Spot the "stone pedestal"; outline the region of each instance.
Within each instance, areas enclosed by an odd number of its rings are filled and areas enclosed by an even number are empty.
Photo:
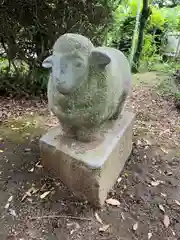
[[[66,137],[62,135],[61,128],[58,126],[49,130],[40,140],[40,148],[42,165],[54,175],[60,179],[75,195],[81,199],[85,199],[95,206],[99,206],[103,205],[109,191],[112,188],[132,150],[132,130],[134,119],[134,114],[129,112],[124,112],[122,118],[113,122],[109,122],[104,127],[102,133],[103,138],[101,140],[89,143],[82,143]]]

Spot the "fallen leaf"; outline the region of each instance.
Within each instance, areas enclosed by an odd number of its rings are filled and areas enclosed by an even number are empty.
[[[111,225],[103,225],[103,226],[99,228],[99,232],[106,232],[110,226]]]
[[[80,226],[76,221],[75,226],[75,228],[78,229],[80,228]]]
[[[152,233],[148,233],[148,240],[151,239],[152,235]]]
[[[72,235],[75,231],[75,229],[73,229],[70,231],[70,235]]]
[[[10,128],[13,130],[19,130],[19,128],[15,127]]]
[[[46,182],[45,185],[44,183],[40,190],[41,191],[45,190],[46,186]]]
[[[73,226],[75,224],[72,222],[70,223],[68,223],[66,224],[68,228]]]
[[[27,193],[25,193],[22,198],[21,201],[22,202],[28,197]]]
[[[136,231],[138,228],[138,223],[135,223],[133,226],[133,230]]]
[[[24,201],[27,197],[31,197],[33,193],[34,195],[36,193],[40,190],[38,189],[37,189],[33,186],[30,188],[29,188],[27,192],[26,191],[24,195],[21,200],[22,201]]]
[[[80,225],[79,224],[75,222],[70,222],[72,223],[67,223],[67,227],[70,228],[70,227],[74,227],[75,228],[70,231],[70,235],[72,235],[76,230],[80,228]]]
[[[1,148],[0,151],[0,153],[3,153],[4,152]]]
[[[121,213],[122,219],[125,220],[125,218],[124,213]]]
[[[159,148],[166,154],[168,154],[168,151],[165,149],[163,148]]]
[[[142,145],[142,142],[139,140],[137,140],[137,145]]]
[[[5,206],[5,207],[3,208],[8,209],[10,205],[9,201]]]
[[[175,199],[175,203],[179,206],[180,206],[180,202],[176,200]]]
[[[170,220],[168,215],[164,215],[164,221],[163,221],[166,228],[168,228],[170,224]]]
[[[167,195],[163,193],[161,193],[162,198],[163,197],[166,197]]]
[[[117,183],[120,183],[122,179],[120,176],[117,180]]]
[[[128,177],[129,175],[126,171],[124,174],[125,177]]]
[[[8,202],[11,202],[13,200],[13,196],[10,196],[8,200]]]
[[[40,190],[38,189],[33,186],[31,188],[31,193],[34,194],[38,192]]]
[[[28,197],[32,197],[30,196],[32,195],[30,191],[26,192],[26,194]]]
[[[41,197],[39,198],[43,199],[47,196],[49,195],[50,191],[47,191],[45,192],[39,196]]]
[[[32,198],[27,198],[27,199],[31,204],[33,200],[32,199]]]
[[[26,148],[25,151],[26,152],[28,152],[32,150],[30,148]]]
[[[163,205],[160,204],[158,205],[161,211],[165,212],[165,210],[163,206]]]
[[[7,203],[4,208],[7,209],[9,208],[10,204],[10,203],[13,199],[13,195],[12,197],[11,195],[7,201]]]
[[[34,167],[30,169],[29,168],[28,172],[34,172]]]
[[[146,142],[146,144],[150,146],[151,144],[152,146],[152,142],[150,142],[150,141],[146,139],[142,139]]]
[[[177,235],[176,234],[173,229],[171,229],[173,236]]]
[[[75,222],[70,222],[72,223],[67,223],[67,227],[70,228],[68,227],[73,227],[74,225],[75,229],[79,229],[80,227],[80,225],[79,224]]]
[[[120,202],[118,200],[111,198],[109,199],[108,200],[107,198],[106,203],[113,206],[120,206]]]
[[[43,166],[39,163],[41,162],[38,162],[34,165],[38,168],[43,168]]]
[[[173,236],[176,236],[176,233],[171,229]]]
[[[173,173],[174,172],[168,171],[166,174],[167,176],[171,176]]]
[[[164,183],[162,181],[158,180],[156,181],[152,181],[151,184],[153,186],[158,186],[160,183]]]
[[[96,211],[95,216],[97,221],[101,224],[103,224],[102,220],[97,213]]]
[[[15,210],[11,209],[9,211],[12,216],[17,217]]]

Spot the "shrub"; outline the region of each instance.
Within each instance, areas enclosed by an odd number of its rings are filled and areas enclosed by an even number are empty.
[[[47,72],[41,70],[41,61],[49,54],[53,44],[60,35],[69,32],[74,32],[83,34],[93,39],[94,43],[102,43],[106,34],[107,29],[111,27],[112,15],[112,11],[116,5],[116,1],[96,0],[97,1],[67,0],[15,0],[11,1],[7,0],[3,0],[1,4],[0,13],[0,46],[1,62],[4,61],[1,76],[5,81],[1,80],[0,87],[0,91],[19,93],[28,86],[26,90],[28,93],[31,87],[32,93],[36,87],[40,88],[44,91],[45,84],[40,82],[46,73]]]

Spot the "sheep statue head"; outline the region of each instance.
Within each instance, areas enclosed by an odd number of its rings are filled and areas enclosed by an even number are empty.
[[[42,66],[45,68],[52,68],[52,78],[54,85],[60,93],[65,94],[71,93],[75,91],[87,78],[89,73],[89,69],[91,66],[103,68],[110,62],[110,58],[104,53],[95,48],[89,39],[81,35],[75,34],[69,34],[71,33],[63,35],[58,39],[54,45],[53,50],[53,54],[44,60]]]

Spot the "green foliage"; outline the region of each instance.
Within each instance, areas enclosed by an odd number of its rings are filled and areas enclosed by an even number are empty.
[[[133,0],[129,2],[128,12],[131,16],[135,17],[137,13],[138,9],[139,0]],[[143,0],[142,2],[141,0],[140,5],[141,10],[142,10]]]
[[[175,102],[176,100],[180,100],[180,89],[175,82],[175,80],[171,73],[168,79],[167,79],[163,81],[159,83],[161,84],[158,84],[157,89],[161,95],[163,95],[165,97],[170,98],[168,97],[174,98]]]
[[[48,78],[48,71],[41,68],[33,68],[30,70],[27,65],[23,65],[21,64],[18,69],[19,70],[15,70],[13,67],[9,69],[8,63],[5,59],[2,63],[1,67],[0,82],[0,94],[3,95],[9,95],[9,94],[13,96],[22,96],[22,95],[27,97],[34,96],[40,96],[45,94],[46,93]]]
[[[158,61],[153,64],[150,70],[160,72],[167,73],[171,75],[173,75],[176,70],[179,69],[180,69],[180,64],[177,63],[172,61],[173,60],[168,60],[166,61]]]
[[[31,95],[45,94],[47,85],[48,72],[41,68],[41,62],[51,51],[52,46],[55,40],[62,34],[66,32],[74,32],[83,34],[92,39],[93,42],[98,45],[103,43],[110,46],[116,47],[123,51],[128,58],[130,53],[135,24],[136,16],[138,8],[139,0],[126,0],[122,1],[116,0],[94,0],[96,1],[69,0],[65,1],[61,0],[38,0],[34,1],[24,0],[17,0],[11,1],[7,0],[3,0],[0,9],[0,70],[0,93]],[[168,31],[180,31],[180,6],[178,0],[169,1],[157,0],[149,1],[151,10],[151,14],[147,22],[144,37],[143,47],[140,61],[141,63],[141,68],[152,69],[158,68],[162,60],[161,51],[160,47],[156,41],[155,29],[160,29],[164,34]],[[169,3],[173,5],[173,1],[177,6],[173,8],[166,7]],[[163,65],[166,70],[166,65],[171,66],[169,62]],[[140,7],[142,9],[143,0]],[[159,38],[163,38],[163,33]]]
[[[161,74],[165,76],[163,79],[156,84],[157,90],[159,93],[159,94],[168,99],[171,98],[172,98],[176,101],[175,102],[180,100],[180,73],[179,75],[180,64],[172,62],[173,61],[168,61],[164,63],[157,62],[152,69],[152,70],[157,72],[161,72]],[[176,72],[177,74],[177,75],[175,74]]]
[[[107,36],[107,40],[106,44],[109,45],[111,45],[113,41],[115,41],[120,38],[121,34],[122,30],[121,32],[121,28],[122,26],[124,21],[126,20],[127,16],[128,16],[126,7],[123,5],[119,5],[115,10],[113,13],[113,22],[112,27],[110,31],[108,31]]]
[[[174,8],[163,8],[161,9],[161,13],[165,20],[166,24],[166,29],[167,27],[169,31],[179,31],[180,29],[180,6],[178,6]]]
[[[1,92],[9,92],[20,93],[29,92],[44,89],[45,83],[40,81],[44,79],[45,71],[40,70],[42,61],[51,51],[51,49],[56,39],[62,34],[69,32],[73,32],[82,34],[92,39],[95,44],[102,44],[108,29],[111,27],[112,17],[112,13],[119,2],[120,1],[108,0],[110,1],[102,0],[89,1],[75,0],[58,0],[60,1],[54,0],[14,0],[12,1],[6,0],[1,1],[0,14],[0,55],[3,59],[3,65],[0,78],[1,78],[0,87]],[[28,66],[24,72],[24,65]]]
[[[151,70],[151,69],[156,62],[160,61],[161,57],[156,53],[157,49],[157,48],[155,44],[153,35],[149,34],[146,34],[144,38],[144,43],[142,52],[141,57],[141,69],[144,69]]]
[[[157,27],[161,29],[165,28],[164,27],[165,21],[166,23],[165,17],[162,13],[161,10],[156,7],[152,6],[151,9],[152,13],[150,17],[149,26],[147,27]]]
[[[146,27],[144,34],[143,50],[141,56],[141,69],[144,67],[149,69],[153,68],[156,62],[162,61],[162,54],[161,56],[163,41],[161,43],[161,39],[165,41],[166,32],[171,31],[176,31],[180,30],[180,6],[176,6],[175,8],[160,8],[156,6],[151,4],[150,6],[151,14],[147,22]],[[134,30],[135,24],[135,18],[137,13],[139,0],[127,0],[116,9],[114,13],[114,23],[113,28],[108,34],[108,43],[110,46],[114,46],[118,48],[124,52],[128,56],[130,53],[132,42],[132,38]],[[163,33],[157,33],[161,35],[156,35],[156,30],[159,30]],[[141,2],[141,9],[143,0]],[[154,1],[149,1],[152,3]]]
[[[180,91],[177,91],[175,94],[175,98],[176,100],[180,100]]]

